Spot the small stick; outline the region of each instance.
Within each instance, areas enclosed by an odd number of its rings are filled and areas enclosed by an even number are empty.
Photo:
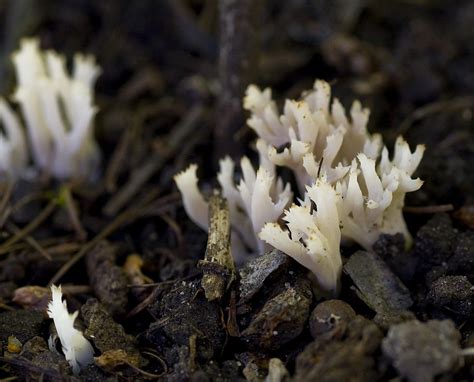
[[[69,186],[64,186],[61,190],[61,195],[63,199],[70,221],[76,233],[77,237],[79,241],[83,241],[87,238],[87,234],[82,225],[80,220],[78,211],[77,206],[74,202]]]
[[[245,120],[242,108],[242,100],[245,89],[251,82],[256,72],[258,40],[257,26],[259,19],[261,1],[249,0],[219,0],[219,25],[220,31],[218,68],[221,93],[218,98],[216,127],[214,131],[214,155],[217,160],[225,155],[237,156],[241,150],[235,139],[236,133],[244,126]]]
[[[460,109],[470,108],[474,106],[474,97],[468,96],[463,97],[458,97],[453,99],[440,101],[431,103],[423,106],[415,110],[408,116],[403,120],[398,129],[397,135],[404,135],[410,128],[414,123],[422,119],[434,114],[441,113],[447,113],[456,111]]]
[[[403,209],[404,212],[415,214],[433,214],[443,212],[449,212],[454,210],[454,206],[451,204],[445,204],[444,205],[440,205],[418,206],[405,206]]]
[[[39,214],[36,218],[24,227],[18,231],[15,235],[6,241],[0,248],[0,255],[8,252],[10,246],[15,243],[22,239],[33,231],[39,226],[53,213],[57,206],[57,200],[52,200]]]
[[[124,129],[118,144],[114,151],[110,160],[104,176],[105,182],[105,187],[108,192],[114,192],[117,188],[117,181],[118,175],[121,170],[123,163],[127,158],[126,157],[130,146],[132,134],[130,129]]]
[[[0,216],[2,216],[7,207],[9,201],[13,190],[14,184],[14,182],[8,182],[6,185],[4,190],[2,190],[3,192],[2,199],[1,197],[0,204]]]
[[[79,251],[60,268],[50,281],[51,284],[55,284],[79,261],[99,242],[107,237],[123,225],[140,217],[163,214],[170,206],[169,203],[171,196],[177,196],[173,194],[170,195],[167,195],[159,199],[154,203],[158,205],[153,207],[157,209],[152,209],[148,206],[142,206],[138,208],[131,208],[126,210],[120,214],[92,239],[83,245]]]
[[[34,238],[28,235],[26,235],[23,239],[24,241],[44,257],[49,260],[52,260],[51,256],[46,249],[45,249]],[[20,232],[20,228],[15,225],[15,224],[11,222],[7,222],[6,224],[6,228],[14,234],[18,234]]]
[[[222,197],[218,195],[213,195],[209,200],[209,229],[207,246],[204,260],[199,261],[198,266],[203,271],[202,286],[208,301],[219,299],[223,296],[235,276],[235,269],[230,247],[230,222],[228,205],[226,200]]]
[[[19,210],[29,203],[43,199],[47,198],[44,193],[31,193],[18,200],[15,204],[11,205],[7,205],[4,210],[0,214],[0,227],[2,227],[5,223],[11,214]]]
[[[81,246],[79,243],[75,242],[68,242],[66,243],[54,244],[50,246],[46,249],[49,254],[57,256],[58,255],[64,255],[73,252],[77,251],[80,247]]]

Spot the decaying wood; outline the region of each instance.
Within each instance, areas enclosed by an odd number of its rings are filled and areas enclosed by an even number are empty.
[[[228,205],[226,200],[219,195],[213,195],[209,201],[209,228],[208,239],[205,256],[205,259],[200,261],[198,265],[203,271],[202,286],[205,292],[206,298],[210,301],[220,299],[224,294],[227,288],[233,280],[235,276],[235,268],[230,247],[230,222]]]

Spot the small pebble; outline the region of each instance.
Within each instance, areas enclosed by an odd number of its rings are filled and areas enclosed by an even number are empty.
[[[357,295],[372,309],[376,312],[382,314],[389,314],[407,310],[413,303],[409,290],[380,257],[374,253],[365,251],[358,251],[351,256],[349,260],[344,266],[344,270],[350,277],[355,285]]]
[[[311,294],[310,287],[308,282],[301,281],[266,302],[260,311],[254,316],[246,329],[241,332],[241,340],[247,342],[251,348],[270,350],[277,350],[285,344],[300,335],[308,318],[311,301]]]
[[[320,335],[329,332],[334,329],[337,325],[351,321],[356,315],[351,306],[340,300],[328,300],[317,305],[312,312],[309,321],[310,331],[313,337],[316,338]]]
[[[282,269],[287,269],[290,262],[288,256],[278,250],[274,250],[266,253],[264,255],[257,257],[250,262],[243,268],[239,272],[241,277],[240,286],[240,303],[248,301],[260,290],[267,278],[274,273]]]

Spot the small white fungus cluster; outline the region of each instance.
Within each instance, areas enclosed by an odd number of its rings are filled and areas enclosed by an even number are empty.
[[[81,332],[74,327],[74,322],[78,315],[78,311],[71,314],[68,311],[66,301],[62,301],[62,295],[61,286],[58,287],[51,285],[52,298],[48,305],[48,316],[53,319],[56,330],[62,346],[62,349],[66,359],[72,367],[74,373],[78,374],[81,369],[93,362],[94,352],[93,348],[89,341],[85,338]]]
[[[26,127],[27,140],[19,119],[4,100],[0,98],[0,118],[5,132],[0,137],[0,169],[4,175],[19,177],[25,172],[29,157],[26,141],[30,147],[32,160],[38,169],[60,179],[70,178],[92,180],[97,174],[100,157],[100,153],[93,136],[93,121],[97,110],[94,104],[94,95],[93,88],[100,71],[93,57],[77,54],[74,58],[73,72],[70,76],[66,69],[65,58],[53,51],[40,52],[38,39],[23,39],[19,50],[13,54],[13,62],[15,67],[18,86],[12,98],[19,104]]]
[[[248,253],[255,253],[264,251],[264,244],[257,236],[263,227],[265,223],[277,221],[291,201],[293,196],[289,184],[283,185],[283,181],[275,175],[275,166],[268,163],[262,164],[256,173],[248,157],[241,158],[241,168],[242,178],[237,186],[234,181],[234,172],[235,164],[231,158],[227,157],[219,162],[220,168],[217,179],[222,191],[222,195],[228,200],[232,233],[232,249],[237,262],[242,262]],[[208,204],[198,188],[197,165],[192,164],[184,171],[175,176],[175,182],[182,195],[185,209],[190,218],[200,227],[204,230],[208,230]]]
[[[270,209],[268,203],[238,203],[230,210],[231,218],[244,210],[246,215],[242,221],[236,217],[236,227],[245,227],[244,221],[251,225],[261,239],[291,256],[314,273],[323,289],[336,292],[342,265],[339,248],[341,240],[352,240],[369,250],[381,234],[402,233],[408,245],[411,239],[402,215],[405,193],[420,189],[422,180],[411,178],[423,156],[424,146],[420,145],[411,153],[408,143],[399,137],[396,142],[392,160],[379,134],[370,135],[366,129],[370,110],[362,108],[358,100],[353,103],[348,117],[344,108],[337,99],[331,100],[331,90],[328,83],[318,80],[311,91],[305,92],[300,100],[286,100],[281,116],[272,98],[270,89],[261,90],[253,85],[248,87],[244,101],[244,108],[252,112],[247,124],[259,135],[256,144],[260,159],[260,169],[268,169],[272,183],[276,181],[275,166],[287,167],[293,171],[303,200],[297,205],[293,204],[284,214],[283,220],[286,224],[287,230],[282,229],[278,223],[290,192],[277,194],[278,188],[273,188],[273,193],[267,193],[268,201],[277,200]],[[225,167],[222,163],[218,178],[226,198],[234,201],[238,193],[242,199],[243,186],[225,188],[221,179],[233,180],[233,165]],[[190,187],[177,184],[183,196],[186,211],[196,221],[196,215],[192,214]],[[199,193],[201,213],[207,213],[207,204]],[[253,250],[261,251],[262,245],[254,246],[246,244]],[[206,214],[200,226],[207,228]],[[245,183],[247,169],[242,165]],[[252,167],[245,158],[245,167]],[[198,181],[194,171],[194,185]]]

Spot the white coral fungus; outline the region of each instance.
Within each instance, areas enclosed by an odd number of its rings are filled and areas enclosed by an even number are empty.
[[[234,171],[235,165],[231,158],[227,157],[220,161],[220,168],[217,179],[222,191],[222,195],[228,200],[232,232],[232,249],[237,262],[241,262],[248,252],[255,253],[264,250],[264,244],[257,236],[266,222],[276,222],[292,199],[292,193],[288,183],[285,187],[282,180],[274,175],[274,165],[266,169],[262,164],[256,173],[248,158],[244,157],[241,161],[242,178],[237,186],[234,181]],[[207,230],[208,226],[208,205],[197,186],[196,165],[190,165],[187,169],[175,176],[175,181],[182,195],[184,207],[189,217],[201,228]]]
[[[94,351],[92,346],[89,341],[85,338],[81,332],[74,327],[74,322],[78,315],[78,311],[70,314],[67,309],[67,305],[66,301],[62,301],[62,295],[61,286],[57,287],[53,285],[51,286],[52,298],[48,305],[48,316],[53,319],[62,347],[66,359],[72,367],[74,373],[78,374],[81,369],[93,362]]]
[[[341,221],[343,237],[354,240],[365,248],[369,250],[381,234],[393,234],[400,233],[404,235],[407,246],[411,244],[411,237],[408,231],[402,213],[406,193],[418,190],[424,183],[418,178],[412,180],[411,176],[422,158],[424,146],[419,145],[412,154],[407,143],[399,136],[395,146],[395,153],[393,161],[388,160],[388,150],[384,148],[378,169],[374,160],[361,153],[352,164],[349,177],[336,185],[336,189],[340,192],[343,198],[338,205],[339,215]]]
[[[59,179],[70,178],[85,180],[92,180],[97,176],[100,154],[93,136],[93,121],[97,110],[93,98],[93,87],[100,70],[92,57],[78,54],[74,57],[73,75],[67,73],[64,57],[52,51],[40,52],[38,39],[22,39],[19,51],[13,53],[13,60],[16,72],[18,85],[13,98],[19,103],[26,126],[28,142],[32,152],[32,158],[37,168]],[[2,157],[9,157],[9,161],[17,164],[13,167],[2,164],[2,170],[10,175],[18,176],[21,168],[25,169],[28,156],[26,145],[20,145],[19,140],[25,141],[17,119],[11,111],[3,105],[0,115],[7,133],[9,145],[0,147]],[[19,155],[22,160],[16,162]],[[21,135],[21,139],[15,138]]]
[[[313,183],[319,172],[325,172],[329,182],[333,184],[347,173],[351,163],[358,153],[362,152],[371,158],[377,158],[382,145],[380,134],[369,135],[367,131],[367,124],[369,116],[369,109],[363,109],[358,101],[353,102],[350,112],[350,120],[346,115],[344,108],[338,100],[334,99],[331,105],[331,89],[328,83],[317,79],[314,84],[314,89],[303,94],[302,100],[286,100],[281,116],[272,98],[270,89],[260,90],[256,85],[249,85],[244,100],[244,108],[250,111],[251,115],[247,123],[258,135],[261,147],[266,150],[270,161],[279,166],[289,167],[295,174],[300,191],[304,194],[305,186]],[[282,152],[278,150],[286,145]]]
[[[243,179],[237,189],[233,182],[233,162],[222,161],[218,180],[229,203],[233,228],[251,249],[256,251],[248,232],[250,223],[253,232],[266,242],[288,254],[313,272],[324,289],[336,293],[342,265],[339,248],[341,239],[352,240],[369,250],[381,234],[403,233],[408,246],[411,241],[402,213],[406,193],[418,190],[423,183],[419,178],[411,178],[423,156],[424,146],[419,144],[413,153],[401,136],[396,141],[392,160],[379,134],[370,135],[367,130],[369,110],[362,107],[358,101],[354,101],[348,117],[344,108],[336,98],[331,101],[331,89],[328,83],[317,80],[313,89],[303,94],[301,100],[286,100],[282,115],[272,99],[270,89],[261,90],[254,85],[248,87],[244,101],[244,108],[252,112],[247,123],[258,135],[256,145],[260,160],[260,167],[256,175],[248,160],[244,158],[241,163]],[[289,230],[283,230],[278,224],[279,216],[290,197],[288,186],[284,190],[281,182],[276,176],[277,165],[292,169],[303,200],[299,205],[292,205],[283,217]],[[205,211],[206,203],[195,186],[197,182],[194,171],[193,187],[186,188],[177,183],[183,195],[186,212],[202,227],[207,218],[206,212],[193,216],[193,210]],[[193,198],[200,201],[199,205],[190,206]],[[316,204],[316,211],[311,210],[311,201]],[[257,241],[257,250],[262,251],[262,245]]]
[[[424,147],[420,144],[412,154],[409,147],[402,137],[397,138],[393,160],[389,160],[387,147],[383,148],[381,156],[382,142],[380,134],[370,135],[367,130],[369,110],[363,108],[357,100],[353,102],[348,119],[344,108],[337,99],[331,100],[331,90],[329,84],[317,79],[312,90],[304,93],[301,100],[286,100],[283,112],[280,116],[275,103],[271,98],[271,89],[261,90],[253,85],[248,87],[243,107],[252,112],[247,124],[260,136],[257,144],[261,156],[267,156],[268,160],[278,166],[284,166],[293,170],[302,195],[306,186],[311,184],[322,175],[334,186],[343,197],[337,207],[342,226],[342,238],[354,240],[369,250],[381,233],[403,233],[408,244],[411,239],[402,216],[405,194],[420,189],[422,180],[411,178],[423,155]]]
[[[317,180],[315,184],[307,187],[307,199],[298,206],[294,204],[286,211],[283,219],[286,223],[288,231],[283,230],[277,223],[267,223],[261,231],[259,236],[268,243],[287,254],[314,273],[321,287],[326,290],[330,291],[335,295],[338,291],[342,264],[339,247],[341,238],[337,208],[340,196],[323,177]],[[315,203],[317,210],[312,210],[311,201]]]

